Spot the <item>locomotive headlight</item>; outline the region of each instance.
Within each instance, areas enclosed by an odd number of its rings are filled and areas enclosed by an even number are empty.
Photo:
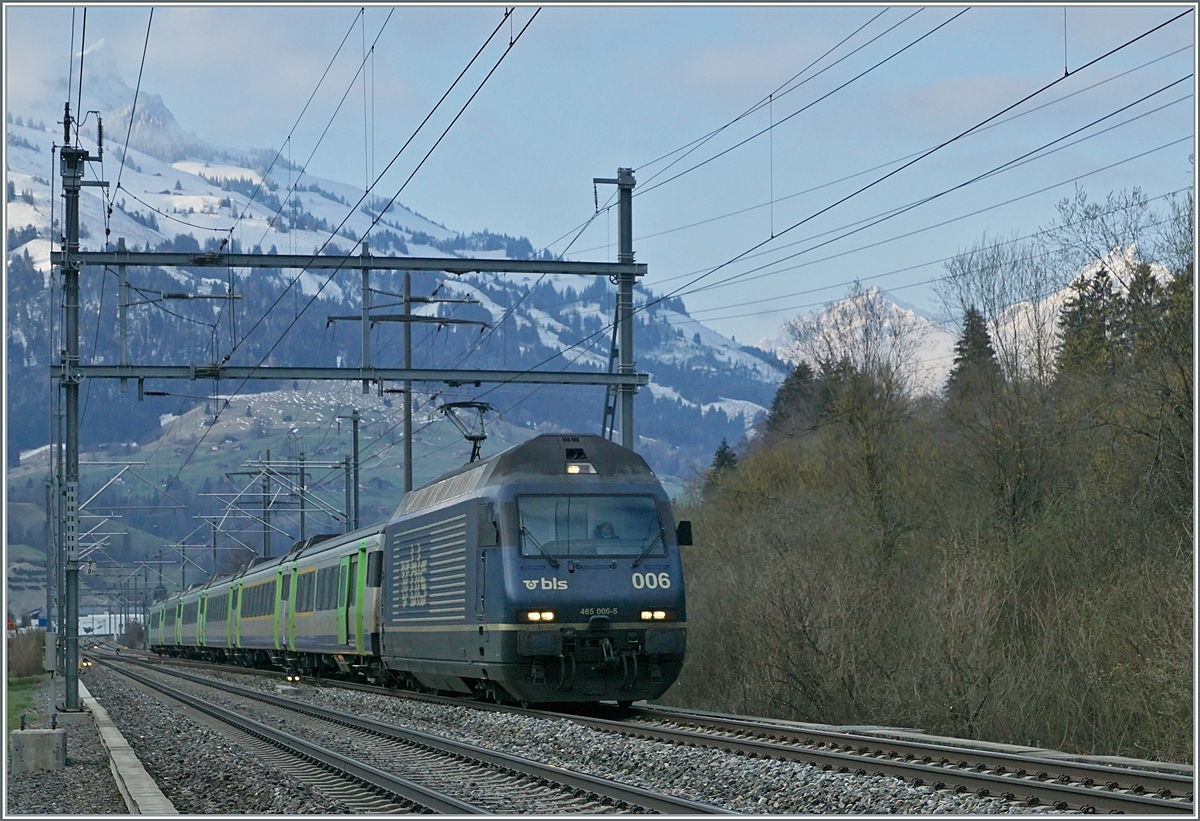
[[[567,465],[566,470],[567,474],[595,474],[596,472],[593,466],[589,463],[584,462],[582,463],[572,463]]]
[[[551,622],[555,620],[555,615],[553,611],[530,611],[525,614],[526,619],[531,622]]]
[[[643,610],[640,614],[642,620],[646,621],[657,620],[667,620],[667,612],[663,610]]]

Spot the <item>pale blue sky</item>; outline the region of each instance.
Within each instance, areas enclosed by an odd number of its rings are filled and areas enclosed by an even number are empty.
[[[614,176],[618,165],[634,166],[639,185],[634,215],[637,259],[650,265],[650,286],[663,293],[825,208],[895,166],[792,196],[939,144],[1064,75],[1063,6],[894,6],[809,71],[805,78],[897,23],[901,25],[836,66],[740,122],[653,181],[665,164],[650,162],[733,120],[883,10],[884,6],[662,7],[545,7],[399,200],[451,229],[524,235],[541,248],[583,223],[593,212],[592,178]],[[1073,193],[1073,183],[876,248],[855,250],[1077,177],[1093,197],[1139,185],[1150,197],[1193,186],[1195,18],[1194,12],[1042,93],[1014,113],[1108,82],[952,145],[764,246],[766,251],[805,239],[756,263],[807,249],[855,223],[973,178],[1184,77],[1185,81],[1076,138],[1177,100],[1157,113],[965,189],[778,266],[785,270],[738,284],[682,295],[697,318],[745,343],[773,334],[783,321],[845,294],[849,280],[912,268],[871,281],[904,300],[937,312],[928,280],[944,272],[939,260],[967,247],[983,235],[1029,234],[1055,217],[1054,202]],[[360,7],[160,7],[155,10],[141,88],[161,95],[184,129],[220,146],[280,147]],[[504,7],[397,7],[378,40],[368,86],[365,151],[363,88],[355,85],[308,170],[361,186],[367,167],[383,168],[501,19]],[[5,6],[7,108],[20,114],[46,102],[45,84],[67,74],[72,8]],[[1066,65],[1072,70],[1180,13],[1189,6],[1071,6],[1066,19]],[[111,62],[131,88],[136,82],[149,8],[98,6],[88,11],[87,46],[85,72]],[[391,8],[368,7],[293,138],[293,160],[307,155]],[[375,190],[389,198],[510,42],[507,23],[446,105]],[[660,189],[651,186],[805,106],[945,22],[944,26],[887,63],[764,135]],[[576,258],[615,259],[616,220],[600,215],[571,251]],[[514,16],[513,35],[529,20],[535,7],[519,7]],[[751,266],[733,265],[703,280],[712,283]],[[686,230],[672,229],[754,208]],[[853,250],[827,262],[795,265]],[[83,27],[77,8],[75,50]],[[62,112],[57,98],[45,109]]]

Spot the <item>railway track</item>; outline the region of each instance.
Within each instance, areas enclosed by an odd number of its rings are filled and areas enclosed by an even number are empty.
[[[539,813],[653,812],[680,815],[731,813],[720,808],[589,775],[339,711],[313,705],[283,696],[179,671],[167,672],[157,665],[147,665],[162,673],[241,698],[254,700],[278,709],[343,728],[343,735],[356,749],[379,745],[381,739],[386,748],[372,756],[390,762],[405,761],[415,769],[436,773],[437,780],[473,784],[477,791],[519,795],[523,803],[535,798],[540,806]]]
[[[315,788],[329,790],[326,794],[368,811],[385,811],[388,805],[398,806],[403,812],[422,811],[455,814],[485,814],[487,810],[340,754],[191,694],[185,692],[111,662],[101,661],[111,670],[234,729],[258,742],[250,745],[266,753],[267,760],[307,780]],[[367,809],[380,806],[378,796],[382,796],[387,800],[380,809]]]
[[[581,716],[574,720],[598,730],[692,746],[717,747],[726,751],[750,756],[805,761],[827,770],[896,776],[914,784],[1004,798],[1032,806],[1045,805],[1088,812],[1167,813],[1193,814],[1193,778],[1179,774],[1033,756],[962,746],[953,746],[874,735],[802,727],[759,720],[651,707],[634,708],[630,717],[619,720]]]
[[[965,742],[950,745],[865,732],[851,732],[767,720],[654,707],[615,708],[592,715],[535,710],[405,692],[404,697],[550,719],[568,719],[595,730],[692,747],[706,747],[752,757],[806,762],[827,771],[896,777],[906,783],[1000,798],[1030,806],[1045,806],[1089,812],[1117,812],[1141,814],[1194,814],[1194,779],[1188,774],[1049,757],[977,747]],[[397,695],[396,690],[370,685],[330,680],[329,685],[380,694]],[[225,667],[235,673],[247,670]]]

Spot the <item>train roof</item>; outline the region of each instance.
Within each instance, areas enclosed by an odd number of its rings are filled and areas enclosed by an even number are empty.
[[[406,515],[473,492],[484,487],[502,484],[517,479],[560,479],[572,472],[576,472],[632,482],[657,482],[657,478],[644,459],[636,453],[595,434],[542,434],[512,447],[487,459],[457,468],[406,494],[393,516]]]

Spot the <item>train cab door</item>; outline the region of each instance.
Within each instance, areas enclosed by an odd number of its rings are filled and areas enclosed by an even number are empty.
[[[286,642],[288,649],[296,651],[296,609],[295,602],[298,583],[297,562],[292,562],[289,573],[283,575],[283,599],[283,608],[286,615]]]
[[[198,647],[203,647],[206,643],[206,620],[207,598],[207,592],[202,592],[199,596],[197,614],[196,639],[196,643]]]
[[[349,571],[351,560],[350,556],[342,556],[339,563],[338,594],[337,641],[339,645],[345,645],[349,643],[349,613],[347,607],[350,597],[349,581],[350,575]]]
[[[284,611],[288,604],[287,585],[290,579],[290,574],[286,573],[282,565],[277,570],[274,615],[274,650],[280,650],[287,645],[287,624]]]
[[[227,637],[230,647],[240,648],[241,643],[240,626],[240,594],[241,586],[240,582],[231,585],[230,594],[230,613],[227,622]]]
[[[365,540],[355,555],[348,557],[348,570],[345,588],[346,594],[346,604],[344,608],[340,608],[347,625],[346,645],[354,647],[354,652],[361,655],[364,651],[363,630],[363,604],[365,580],[366,549]]]

